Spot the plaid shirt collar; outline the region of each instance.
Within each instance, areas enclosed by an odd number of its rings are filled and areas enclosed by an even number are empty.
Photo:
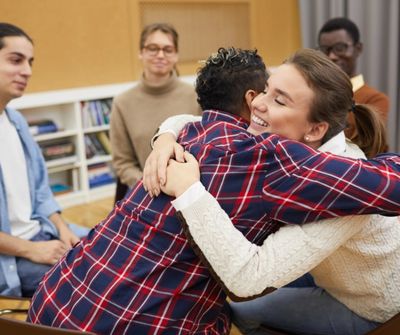
[[[218,110],[204,110],[202,116],[202,121],[206,123],[208,122],[219,121],[227,122],[234,125],[238,126],[242,128],[247,129],[249,125],[247,121],[243,118],[239,116],[237,116],[233,114]]]

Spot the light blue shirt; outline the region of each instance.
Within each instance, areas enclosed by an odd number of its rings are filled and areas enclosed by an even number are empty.
[[[44,232],[48,232],[55,236],[59,236],[58,231],[48,218],[52,214],[60,211],[60,207],[56,202],[49,186],[47,170],[43,156],[39,147],[31,135],[26,121],[20,113],[10,108],[6,108],[6,112],[9,119],[16,129],[23,148],[26,161],[32,208],[31,220],[39,220]],[[21,284],[17,273],[16,258],[13,256],[4,255],[0,254],[0,294],[9,295],[21,295]],[[10,224],[8,216],[6,192],[2,172],[0,166],[0,230],[5,233],[10,234]]]

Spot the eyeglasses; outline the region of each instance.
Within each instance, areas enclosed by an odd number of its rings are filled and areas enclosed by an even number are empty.
[[[150,44],[148,45],[143,47],[143,48],[149,56],[156,56],[158,55],[160,51],[162,51],[165,57],[169,57],[173,56],[176,52],[175,47],[173,46],[167,46],[161,47],[155,44]]]
[[[321,45],[318,46],[318,50],[319,50],[325,54],[328,55],[332,52],[334,52],[337,56],[341,56],[345,54],[350,46],[354,46],[353,45],[341,42],[340,42],[331,46],[327,46]]]

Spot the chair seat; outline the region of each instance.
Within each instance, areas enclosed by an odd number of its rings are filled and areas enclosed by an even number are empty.
[[[393,317],[389,320],[367,334],[368,335],[393,335],[400,334],[400,312]]]
[[[88,332],[84,332],[59,328],[55,328],[36,324],[32,324],[27,322],[13,319],[4,318],[0,318],[0,327],[2,334],[23,335],[68,335],[68,334],[73,335],[83,334],[94,335],[94,333]]]
[[[12,315],[13,318],[16,318],[21,320],[26,318],[26,314],[27,314],[30,302],[30,298],[25,297],[13,296],[0,295],[0,316],[8,316]]]

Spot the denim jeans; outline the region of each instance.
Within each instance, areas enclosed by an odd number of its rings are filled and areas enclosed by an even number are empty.
[[[40,264],[32,262],[25,258],[16,258],[17,270],[21,283],[22,296],[27,297],[31,297],[34,293],[44,275],[52,266],[44,264]],[[41,230],[41,231],[29,240],[34,241],[47,241],[55,239],[59,239],[51,234],[46,233]],[[86,236],[89,231],[89,229],[85,227],[78,226],[74,224],[69,224],[70,229],[80,238]]]
[[[265,335],[270,333],[266,330],[261,325],[296,334],[316,334],[359,335],[364,334],[377,327],[379,323],[369,321],[357,315],[333,297],[323,289],[316,286],[312,286],[304,285],[304,281],[301,277],[298,282],[300,287],[296,287],[296,281],[265,296],[249,301],[237,303],[231,303],[233,321],[238,328],[245,334],[258,335]]]
[[[17,257],[16,261],[17,265],[17,270],[21,283],[22,296],[27,297],[32,297],[41,280],[44,275],[51,267],[50,265],[42,264],[35,263],[25,258]],[[49,234],[45,233],[41,230],[41,231],[29,240],[34,241],[47,241],[52,240],[57,238]]]

